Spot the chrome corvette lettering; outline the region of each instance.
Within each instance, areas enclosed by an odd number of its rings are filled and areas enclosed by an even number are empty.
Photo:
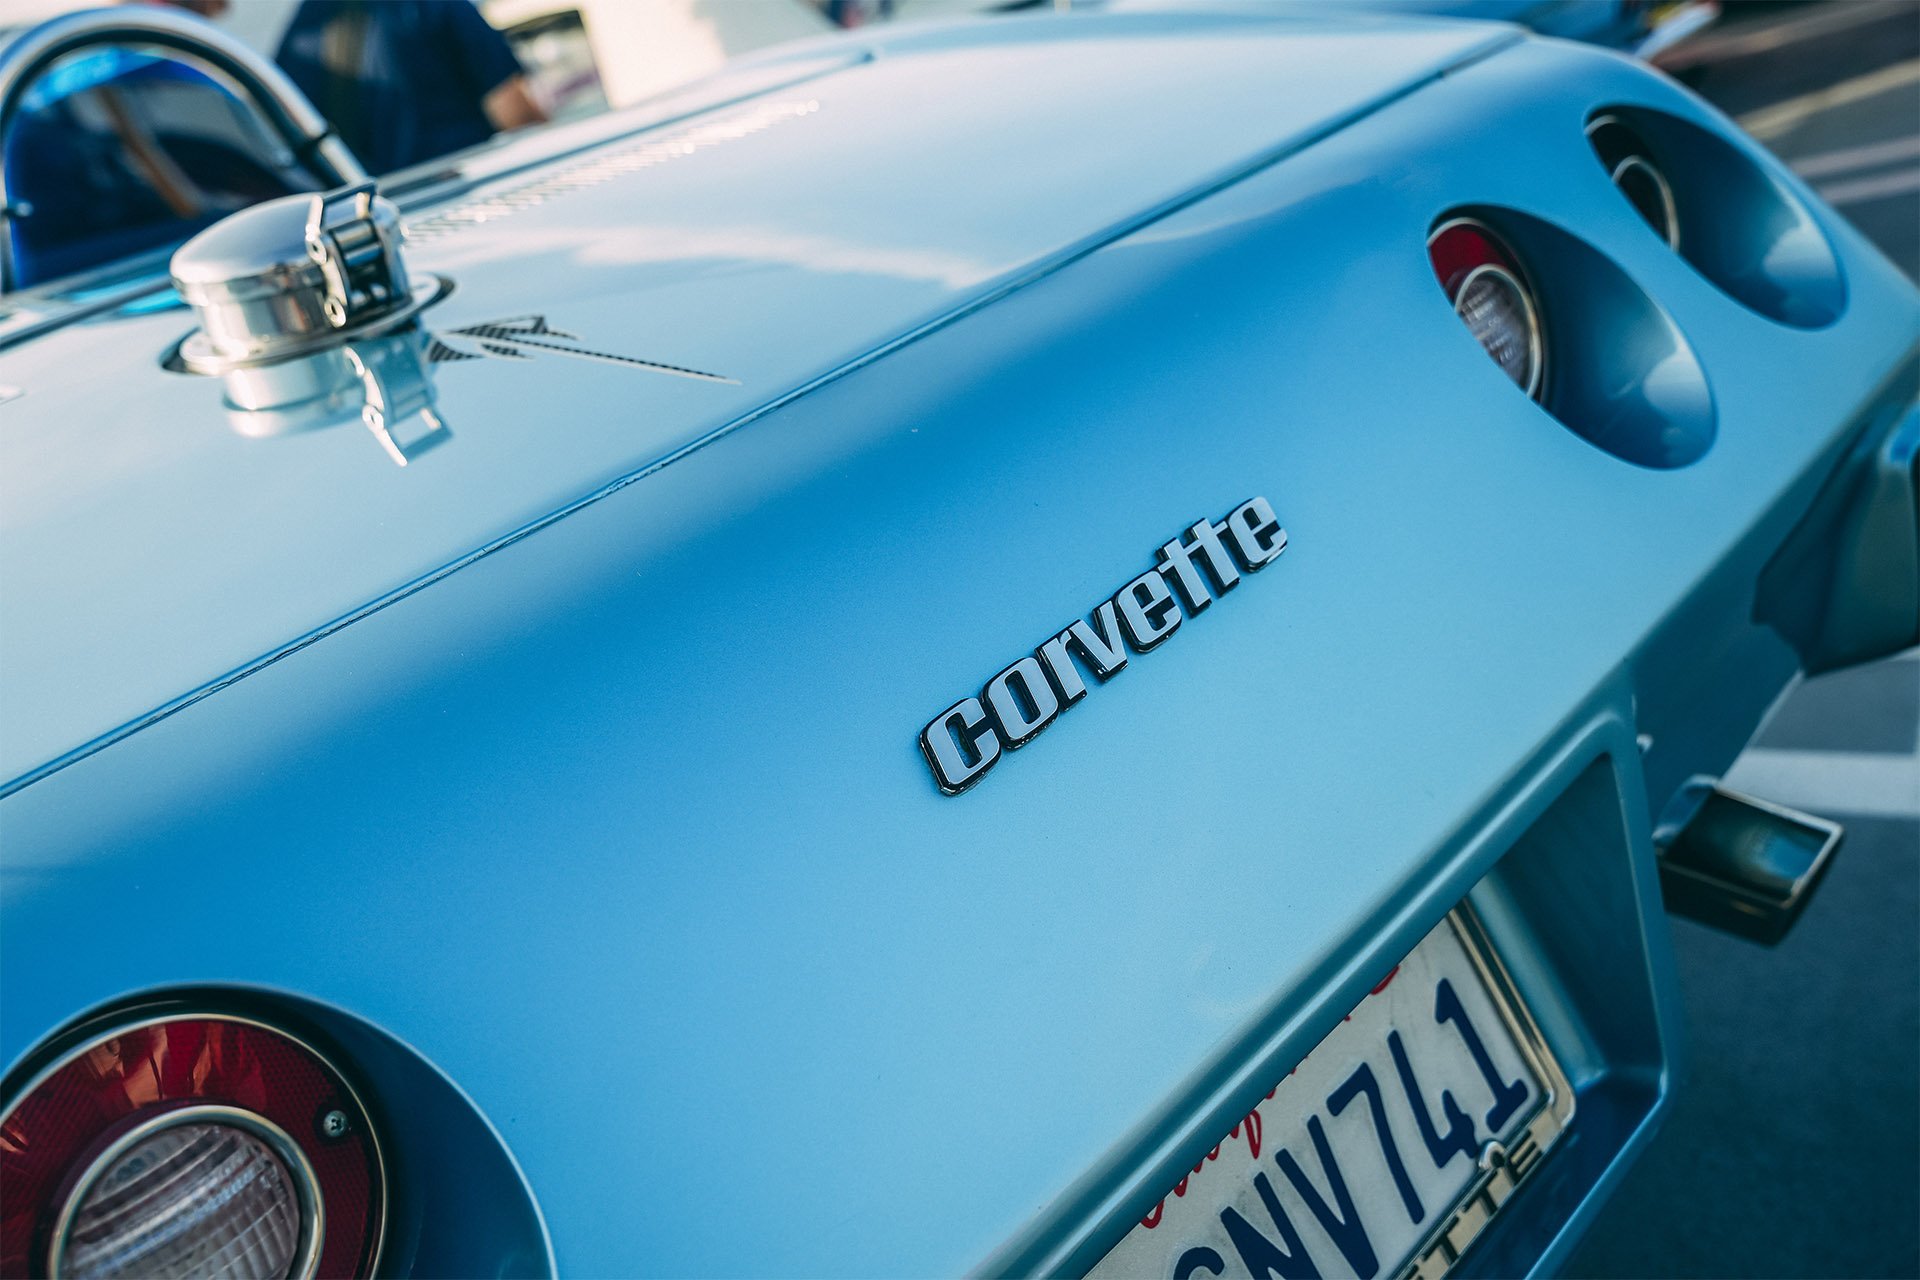
[[[985,690],[986,705],[1007,747],[1019,747],[1052,721],[1059,709],[1059,699],[1036,658],[1029,656],[1022,659],[993,679]]]
[[[1196,616],[1248,574],[1271,564],[1287,547],[1287,535],[1266,498],[1256,497],[1235,508],[1220,522],[1198,520],[1184,535],[1159,547],[1157,567],[1132,579],[1086,618],[1078,619],[992,678],[978,696],[962,699],[929,722],[919,735],[920,746],[940,790],[954,796],[976,783],[1007,751],[1024,745],[1089,692],[1086,675],[1103,684],[1127,665],[1130,650],[1144,654],[1170,638],[1189,614]]]
[[[921,735],[921,744],[943,788],[954,794],[969,785],[998,759],[1002,747],[978,698],[969,697],[941,714]]]
[[[1127,664],[1127,653],[1119,633],[1116,605],[1110,600],[1098,606],[1091,620],[1077,620],[1038,651],[1063,697],[1069,704],[1086,695],[1087,687],[1068,651],[1069,645],[1078,652],[1098,681],[1105,681]]]
[[[1139,652],[1147,652],[1169,637],[1181,624],[1184,617],[1159,570],[1143,574],[1131,582],[1115,598],[1129,643]]]

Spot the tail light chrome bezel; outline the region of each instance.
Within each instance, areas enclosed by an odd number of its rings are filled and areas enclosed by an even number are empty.
[[[231,1125],[259,1139],[281,1160],[293,1182],[301,1213],[300,1242],[290,1274],[301,1278],[342,1269],[329,1246],[328,1226],[339,1219],[327,1211],[327,1176],[313,1157],[341,1140],[363,1142],[367,1193],[365,1221],[347,1270],[362,1277],[378,1274],[387,1241],[390,1197],[386,1159],[375,1120],[348,1072],[309,1038],[275,1021],[196,1004],[157,1008],[152,1005],[89,1019],[44,1043],[23,1083],[0,1096],[0,1122],[10,1140],[32,1137],[20,1132],[22,1108],[70,1068],[127,1037],[188,1024],[221,1024],[243,1035],[260,1036],[303,1057],[339,1100],[340,1132],[328,1132],[328,1115],[288,1111],[281,1100],[267,1099],[258,1108],[233,1098],[165,1096],[143,1100],[120,1115],[99,1121],[47,1159],[58,1167],[49,1180],[32,1187],[33,1203],[22,1210],[31,1239],[0,1241],[0,1273],[10,1277],[24,1258],[29,1274],[59,1275],[74,1218],[95,1180],[134,1145],[170,1127],[198,1122]]]
[[[134,1147],[166,1130],[192,1124],[214,1124],[241,1130],[261,1140],[280,1160],[292,1182],[300,1217],[299,1239],[288,1274],[298,1280],[309,1280],[318,1273],[324,1236],[324,1202],[312,1163],[287,1131],[264,1116],[247,1109],[224,1104],[189,1104],[151,1114],[115,1135],[107,1145],[89,1160],[64,1194],[56,1192],[60,1205],[49,1237],[47,1274],[55,1278],[65,1274],[69,1243],[79,1211],[100,1178]]]
[[[1526,381],[1513,380],[1529,399],[1544,404],[1550,352],[1544,317],[1537,292],[1522,260],[1505,238],[1477,216],[1458,214],[1442,218],[1431,230],[1426,241],[1431,266],[1454,313],[1466,323],[1462,302],[1474,281],[1484,278],[1496,281],[1510,290],[1526,325],[1528,374]],[[1482,240],[1489,253],[1451,272],[1444,269],[1437,250],[1450,233],[1468,231]]]

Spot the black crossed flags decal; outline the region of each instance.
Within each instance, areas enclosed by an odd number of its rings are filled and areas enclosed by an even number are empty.
[[[550,327],[543,315],[527,315],[434,332],[427,352],[430,362],[446,362],[490,358],[525,360],[546,352],[720,384],[740,385],[737,379],[672,365],[579,347],[577,336]]]

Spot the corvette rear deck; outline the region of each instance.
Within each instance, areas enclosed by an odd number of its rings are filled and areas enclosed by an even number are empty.
[[[1658,1124],[1674,1084],[1679,1034],[1653,832],[1669,801],[1723,770],[1792,674],[1886,642],[1884,594],[1862,598],[1851,568],[1913,530],[1915,291],[1789,175],[1682,90],[1621,59],[1492,28],[1116,14],[930,30],[774,97],[807,108],[654,164],[631,138],[594,179],[521,205],[530,172],[406,215],[429,226],[408,262],[456,286],[422,323],[469,359],[427,362],[431,404],[451,435],[401,468],[361,424],[252,436],[221,406],[221,383],[161,368],[186,314],[105,315],[4,352],[23,399],[0,406],[4,734],[0,1046],[17,1089],[71,1020],[159,996],[306,1027],[353,1063],[392,1170],[390,1270],[690,1274],[1083,1274],[1152,1217],[1206,1211],[1173,1263],[1200,1277],[1272,1259],[1222,1212],[1323,1269],[1430,1271],[1457,1243],[1463,1275],[1551,1270]],[[1710,134],[1829,249],[1730,287],[1672,248],[1616,190],[1584,131],[1603,107]],[[1512,236],[1556,339],[1543,375],[1585,398],[1534,400],[1481,349],[1435,274],[1428,237],[1462,211]],[[1759,309],[1797,282],[1840,308],[1827,324],[1790,323]],[[1348,1132],[1390,1108],[1405,1179]],[[1343,1209],[1329,1177],[1366,1157],[1373,1190]],[[721,374],[738,386],[654,375],[583,351]],[[1248,1139],[1260,1112],[1259,1173],[1214,1196]]]

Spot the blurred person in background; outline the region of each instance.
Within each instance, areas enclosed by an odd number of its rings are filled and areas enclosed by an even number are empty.
[[[895,0],[816,0],[824,15],[837,26],[850,29],[876,22],[891,20],[895,15]]]
[[[262,156],[231,95],[202,71],[162,51],[119,42],[87,47],[42,69],[19,88],[13,116],[0,148],[8,205],[0,233],[7,236],[15,283],[28,286],[169,244],[241,207],[294,189]],[[209,19],[229,9],[228,0],[170,0],[171,6]]]
[[[547,121],[548,115],[529,92],[524,70],[504,36],[487,23],[471,0],[303,0],[276,53],[276,61],[323,114],[368,170],[379,175],[483,142],[497,133]]]

